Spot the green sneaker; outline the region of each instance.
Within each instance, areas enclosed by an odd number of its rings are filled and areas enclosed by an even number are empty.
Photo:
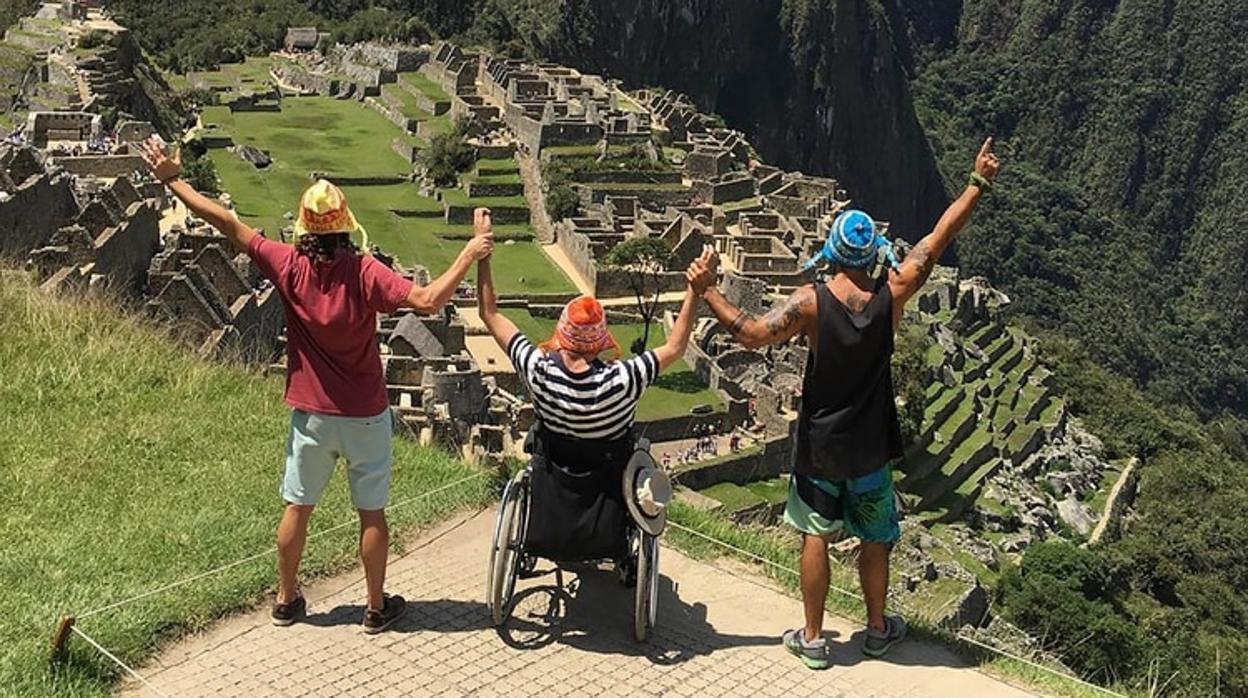
[[[903,618],[897,615],[885,616],[886,631],[882,632],[868,627],[862,648],[863,653],[869,657],[878,658],[884,656],[892,646],[902,641],[906,637],[907,625]]]
[[[824,637],[808,643],[804,638],[804,628],[797,628],[785,632],[783,636],[783,643],[788,651],[800,658],[808,668],[818,670],[826,669],[829,665],[830,659],[830,651]]]

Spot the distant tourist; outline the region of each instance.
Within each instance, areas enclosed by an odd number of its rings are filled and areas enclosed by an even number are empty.
[[[811,349],[806,368],[795,446],[794,470],[784,520],[804,534],[801,569],[806,625],[784,633],[783,644],[812,668],[828,667],[830,652],[821,632],[829,579],[828,542],[844,534],[860,538],[859,571],[869,621],[861,651],[878,658],[905,637],[907,627],[901,616],[885,614],[891,548],[901,534],[891,471],[903,452],[890,365],[895,336],[906,304],[924,284],[940,256],[969,219],[980,197],[991,188],[1000,166],[989,137],[979,151],[967,187],[942,216],[930,234],[918,242],[900,265],[891,254],[888,241],[878,234],[871,218],[861,211],[845,211],[835,219],[819,259],[831,265],[831,274],[825,282],[803,286],[759,319],[737,309],[712,285],[704,296],[713,313],[731,335],[748,348],[776,345],[802,333]],[[712,258],[709,265],[694,264],[694,277],[714,276],[718,259]],[[870,274],[882,261],[891,269],[876,279]]]
[[[383,631],[405,612],[403,597],[384,594],[389,534],[384,510],[389,500],[392,453],[392,420],[376,336],[377,316],[406,306],[431,315],[445,305],[474,262],[491,254],[494,240],[488,232],[469,241],[449,270],[426,287],[416,286],[371,257],[362,255],[350,235],[362,231],[339,188],[321,179],[304,192],[294,226],[296,246],[267,240],[214,200],[200,194],[181,178],[180,156],[166,157],[163,142],[153,138],[143,145],[142,154],[154,176],[193,212],[226,236],[235,247],[245,251],[278,290],[284,302],[288,356],[285,398],[292,411],[282,495],[287,504],[277,532],[279,585],[271,616],[275,625],[290,625],[307,611],[298,583],[298,570],[306,539],[309,518],[332,474],[340,454],[346,461],[351,497],[361,522],[360,553],[367,581],[368,603],[362,622],[367,633]]]

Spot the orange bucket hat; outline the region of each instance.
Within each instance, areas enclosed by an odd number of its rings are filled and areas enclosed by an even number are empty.
[[[359,232],[363,238],[363,248],[368,250],[368,238],[366,230],[358,222],[349,208],[345,195],[342,190],[327,180],[321,179],[306,189],[301,197],[299,211],[292,226],[295,239],[305,234],[327,234]]]
[[[619,354],[619,346],[607,328],[607,320],[602,306],[594,297],[582,296],[571,301],[564,307],[552,337],[541,345],[542,350],[550,351],[562,349],[584,355],[596,355],[609,350]]]

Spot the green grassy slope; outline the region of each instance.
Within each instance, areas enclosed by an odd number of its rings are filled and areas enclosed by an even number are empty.
[[[75,638],[66,664],[47,669],[46,651],[57,616],[68,611],[79,614],[270,548],[282,504],[278,494],[289,411],[281,401],[282,382],[236,368],[202,362],[151,329],[104,306],[83,306],[48,298],[32,290],[24,274],[0,271],[0,362],[7,376],[0,383],[0,581],[0,695],[107,695],[118,670],[97,652]],[[265,557],[176,591],[80,622],[80,627],[128,662],[140,662],[160,638],[205,625],[220,614],[256,601],[274,581],[273,558]],[[472,473],[444,453],[396,440],[392,505]],[[440,495],[391,510],[399,529],[427,523],[456,508],[485,501],[489,496],[489,478],[479,478]],[[356,543],[353,525],[310,542],[305,569],[321,574],[351,564]],[[314,532],[352,519],[345,480],[339,472],[312,522]]]

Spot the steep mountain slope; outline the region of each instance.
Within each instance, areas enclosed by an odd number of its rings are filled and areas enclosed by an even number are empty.
[[[1163,398],[1189,405],[1207,417],[1226,410],[1243,415],[1248,402],[1248,355],[1233,349],[1248,340],[1248,295],[1241,282],[1248,267],[1248,237],[1238,233],[1248,222],[1244,193],[1248,183],[1248,45],[1248,7],[1241,3],[1168,0],[1096,0],[980,2],[907,3],[891,0],[890,13],[912,41],[915,103],[948,175],[956,179],[967,134],[992,130],[1003,142],[1009,159],[1004,194],[960,245],[960,257],[971,271],[985,274],[1016,295],[1033,316],[1087,341],[1097,359]]]

